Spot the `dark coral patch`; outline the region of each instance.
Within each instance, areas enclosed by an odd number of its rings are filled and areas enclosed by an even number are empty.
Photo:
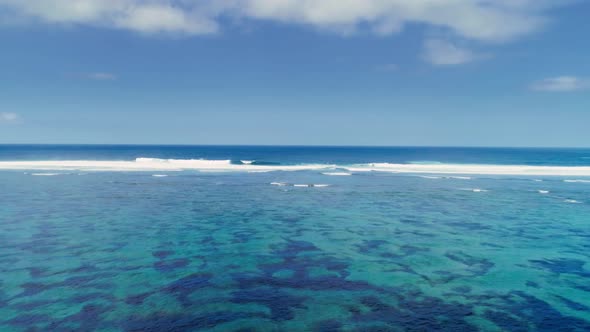
[[[400,250],[405,256],[428,252],[430,251],[430,249],[425,247],[420,247],[412,245],[402,245],[401,247],[400,245]]]
[[[174,294],[183,306],[189,306],[192,302],[188,299],[192,293],[200,289],[207,287],[211,285],[209,281],[212,277],[212,274],[206,273],[195,273],[177,280],[173,282],[164,288],[164,291]]]
[[[192,293],[200,289],[211,286],[209,281],[212,277],[212,275],[208,273],[195,273],[179,279],[171,283],[160,290],[142,293],[128,296],[125,300],[126,303],[132,305],[141,305],[150,296],[157,293],[159,291],[170,293],[174,295],[183,306],[189,306],[193,303],[188,299]]]
[[[296,224],[304,220],[304,218],[299,216],[280,216],[282,217],[278,217],[278,220],[290,225]]]
[[[112,310],[112,307],[108,306],[90,305],[86,305],[77,313],[69,316],[64,319],[64,322],[74,323],[78,323],[80,326],[80,330],[85,331],[90,331],[95,329],[103,323],[101,318],[103,314]]]
[[[32,268],[28,268],[29,273],[32,279],[33,278],[38,278],[46,276],[47,274],[48,269],[46,268],[34,267],[30,267]]]
[[[17,297],[26,297],[33,296],[47,290],[52,288],[54,286],[51,284],[40,283],[34,282],[28,282],[30,283],[25,283],[20,286],[23,290],[19,295],[18,293]]]
[[[574,259],[559,258],[561,259],[529,260],[532,264],[538,267],[549,271],[556,274],[561,274],[563,273],[577,275],[586,278],[590,277],[590,273],[584,269],[585,261]]]
[[[162,331],[173,332],[186,332],[217,327],[218,325],[242,319],[257,317],[265,317],[260,314],[233,312],[214,312],[206,314],[192,316],[190,315],[170,314],[160,313],[152,315],[148,317],[131,317],[121,323],[122,327],[125,331],[134,332]]]
[[[588,307],[588,306],[571,300],[559,295],[555,295],[559,300],[571,309],[575,310],[580,311],[590,312],[590,307]]]
[[[31,327],[49,322],[52,318],[50,316],[42,314],[23,314],[11,319],[6,322],[9,324],[15,326],[27,327]]]
[[[33,301],[14,304],[13,307],[19,310],[29,311],[36,310],[53,304],[56,302],[47,300],[45,301]]]
[[[82,265],[78,267],[67,271],[69,273],[67,274],[74,273],[94,273],[98,271],[98,270],[99,269],[92,265]]]
[[[530,330],[546,332],[561,331],[590,331],[590,322],[576,317],[566,316],[546,302],[520,291],[515,291],[510,293],[506,300],[504,305],[498,307],[498,311],[490,311],[486,312],[485,316],[503,329],[512,331],[519,330]],[[506,313],[510,313],[509,317]]]
[[[528,329],[527,323],[516,319],[507,313],[498,311],[493,311],[489,310],[485,312],[484,317],[493,322],[501,328],[506,331],[527,331]]]
[[[358,252],[364,254],[369,253],[380,248],[383,245],[387,244],[389,242],[382,240],[364,240],[361,244],[357,246],[358,248]]]
[[[97,281],[101,279],[109,279],[116,276],[117,274],[113,272],[99,272],[101,273],[89,274],[91,275],[69,277],[62,282],[54,284],[55,286],[76,287],[93,287]],[[96,284],[98,287],[96,288],[101,288],[100,284]]]
[[[320,250],[316,246],[309,242],[303,241],[297,241],[291,240],[280,250],[276,250],[276,254],[280,257],[292,257],[304,252],[315,251]]]
[[[257,303],[267,306],[271,312],[271,319],[279,321],[290,320],[294,318],[293,310],[297,308],[305,308],[302,303],[308,298],[300,296],[294,296],[287,293],[276,288],[259,288],[257,289],[232,292],[232,302],[239,303]]]
[[[94,301],[101,300],[103,300],[107,302],[115,302],[116,298],[112,295],[105,293],[94,292],[92,293],[81,294],[68,299],[69,304],[70,303],[74,303],[75,304]]]
[[[146,292],[148,293],[144,293],[135,295],[128,296],[125,301],[127,304],[134,305],[142,305],[146,298],[153,294],[152,292]]]
[[[232,234],[233,238],[231,242],[234,244],[241,243],[247,243],[251,239],[256,236],[257,232],[255,231],[247,231],[243,230],[245,231],[239,231],[235,232]]]
[[[469,266],[469,272],[474,276],[480,276],[485,274],[494,267],[494,263],[493,263],[487,259],[480,258],[470,255],[460,251],[452,251],[445,254],[446,257],[452,260],[463,264]]]
[[[327,320],[316,323],[314,329],[312,330],[319,332],[337,332],[342,330],[342,323],[338,320]]]
[[[159,259],[164,259],[168,257],[169,256],[174,254],[174,251],[168,250],[160,250],[152,252],[152,256],[153,256]]]
[[[467,286],[459,286],[452,288],[452,290],[457,293],[463,294],[467,294],[467,293],[471,292],[471,287]]]
[[[155,263],[153,265],[155,269],[161,272],[167,272],[171,271],[188,266],[190,262],[188,259],[182,258],[177,259],[164,261],[159,261]]]
[[[475,327],[469,324],[465,318],[474,314],[469,306],[456,303],[448,304],[437,298],[425,297],[419,300],[415,297],[401,297],[398,299],[399,303],[399,307],[395,307],[384,302],[376,296],[369,296],[361,298],[361,302],[371,310],[367,313],[363,313],[354,315],[356,321],[374,324],[378,322],[384,323],[391,327],[402,327],[418,331],[478,331]]]
[[[381,301],[378,297],[374,296],[367,296],[361,298],[360,301],[363,305],[367,307],[373,312],[378,312],[388,310],[392,309],[390,308],[392,307],[388,305]]]

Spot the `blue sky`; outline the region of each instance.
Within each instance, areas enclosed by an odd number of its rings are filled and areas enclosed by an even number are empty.
[[[590,1],[500,0],[187,0],[0,0],[0,69],[0,143],[245,144],[525,146],[590,146],[590,43],[586,42],[590,31]]]

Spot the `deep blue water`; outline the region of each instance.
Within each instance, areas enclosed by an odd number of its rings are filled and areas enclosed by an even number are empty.
[[[280,164],[322,163],[331,164],[370,163],[386,162],[393,163],[428,162],[484,164],[546,165],[575,166],[590,166],[590,149],[514,148],[406,147],[313,147],[291,146],[149,146],[127,145],[0,145],[0,160],[133,160],[138,157],[173,159],[205,159],[256,160],[263,163]]]
[[[530,331],[590,331],[590,182],[566,182],[560,177],[519,178],[515,177],[428,178],[414,175],[371,172],[342,176],[327,176],[317,171],[252,173],[238,172],[168,172],[166,177],[153,177],[151,172],[56,172],[56,176],[34,176],[30,171],[0,171],[0,331]],[[138,157],[251,160],[284,164],[312,163],[425,162],[590,166],[590,150],[568,149],[380,148],[93,146],[0,146],[0,159],[5,160],[132,160]],[[325,187],[271,186],[271,182],[329,184]]]

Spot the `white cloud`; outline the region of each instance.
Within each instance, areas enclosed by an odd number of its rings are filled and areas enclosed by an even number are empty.
[[[377,34],[390,34],[400,31],[405,24],[410,23],[425,24],[448,29],[463,37],[491,41],[508,40],[536,30],[543,25],[545,18],[535,10],[537,6],[533,3],[520,6],[509,6],[491,1],[472,0],[342,0],[235,0],[224,3],[234,3],[234,11],[249,17],[291,23],[306,24],[320,28],[343,29],[357,29],[362,25],[367,25]]]
[[[448,41],[437,39],[427,39],[424,44],[423,59],[433,65],[457,65],[471,62],[483,56],[477,54],[466,48],[460,47]]]
[[[535,82],[531,85],[531,89],[537,91],[560,92],[566,92],[583,90],[590,89],[590,80],[577,77],[573,76],[560,76],[558,77],[548,78]]]
[[[179,32],[189,34],[203,34],[217,32],[217,23],[212,19],[202,16],[197,13],[186,12],[180,8],[165,4],[145,4],[143,5],[134,7],[130,9],[121,17],[115,19],[115,25],[119,27],[146,33],[171,32]]]
[[[399,32],[409,23],[416,23],[447,30],[459,37],[475,40],[495,42],[510,40],[535,31],[542,27],[547,20],[546,11],[559,4],[544,0],[345,0],[0,0],[0,12],[46,23],[89,25],[110,28],[125,29],[147,34],[160,33],[174,33],[193,35],[214,33],[219,30],[222,19],[231,17],[254,20],[263,20],[291,24],[299,24],[321,29],[347,34],[366,28],[371,32],[380,35],[388,35]],[[559,5],[569,2],[564,0]]]
[[[44,23],[88,25],[110,28],[126,29],[142,33],[160,33],[201,34],[211,33],[217,31],[217,25],[210,17],[203,17],[194,9],[195,5],[187,6],[179,6],[185,1],[155,0],[0,0],[0,7],[24,18],[35,19]]]
[[[117,79],[117,76],[115,74],[103,72],[96,72],[94,73],[89,73],[84,76],[88,78],[88,79],[97,80],[113,80]]]
[[[0,112],[0,123],[11,123],[16,122],[20,119],[19,118],[18,114],[10,112]]]

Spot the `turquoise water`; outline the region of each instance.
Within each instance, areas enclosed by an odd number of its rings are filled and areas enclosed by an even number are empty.
[[[55,176],[32,176],[31,172],[0,170],[0,331],[473,331],[590,331],[590,182],[565,182],[557,177],[542,178],[474,176],[470,179],[424,177],[374,172],[349,176],[327,176],[315,171],[252,173],[169,172],[167,177],[154,177],[148,172],[60,172]],[[329,184],[325,187],[274,186],[271,182]],[[544,159],[582,160],[589,152],[577,152],[577,159],[551,153]],[[417,153],[409,160],[433,160]],[[11,159],[6,149],[2,159]],[[244,154],[234,159],[256,156]],[[62,159],[62,152],[52,155]]]

